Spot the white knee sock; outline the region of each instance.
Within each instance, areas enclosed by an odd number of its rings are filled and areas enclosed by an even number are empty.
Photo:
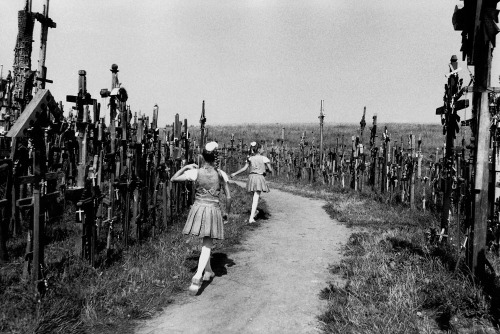
[[[207,262],[207,263],[205,267],[205,272],[210,272],[212,273],[213,271],[211,267],[211,262],[210,255]]]
[[[252,205],[250,217],[249,221],[250,220],[254,220],[254,217],[256,212],[259,199],[260,195],[260,192],[256,192],[258,191],[254,192],[253,200]]]
[[[203,246],[202,247],[200,257],[199,259],[197,271],[193,278],[197,279],[202,277],[203,271],[205,268],[207,264],[210,259],[210,254],[211,250],[209,247]]]

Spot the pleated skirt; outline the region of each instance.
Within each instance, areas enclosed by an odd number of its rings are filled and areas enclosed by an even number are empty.
[[[249,176],[247,184],[247,191],[249,192],[260,191],[265,192],[269,192],[270,190],[267,184],[264,176],[260,174],[254,174],[250,173]]]
[[[218,202],[209,202],[196,199],[189,212],[186,223],[183,230],[183,234],[204,237],[210,237],[214,239],[224,239],[223,222],[221,210]]]

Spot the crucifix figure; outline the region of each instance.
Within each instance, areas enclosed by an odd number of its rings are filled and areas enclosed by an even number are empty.
[[[46,194],[47,192],[47,182],[46,180],[42,180],[41,182],[42,190],[42,194]]]

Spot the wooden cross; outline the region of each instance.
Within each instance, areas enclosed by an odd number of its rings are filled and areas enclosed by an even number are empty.
[[[462,245],[461,244],[461,249],[465,249],[466,245],[467,245],[468,237],[466,236],[464,241]]]
[[[44,9],[43,14],[37,13],[36,12],[35,17],[41,24],[41,31],[40,52],[39,67],[37,76],[36,80],[38,81],[38,89],[45,89],[45,82],[51,83],[54,81],[46,79],[46,74],[47,70],[45,66],[46,51],[47,45],[47,37],[49,28],[56,28],[56,23],[48,16],[49,8],[49,0],[45,0],[47,1],[43,7]]]
[[[443,237],[447,237],[449,236],[445,234],[445,228],[442,228],[441,232],[437,235],[439,235],[439,241],[441,242]]]
[[[87,93],[86,86],[86,71],[80,69],[79,74],[80,78],[79,83],[79,92],[77,96],[73,96],[67,95],[66,97],[66,101],[77,105],[73,108],[77,110],[77,121],[82,121],[84,117],[86,118],[84,114],[84,106],[93,105],[94,101],[89,93]]]

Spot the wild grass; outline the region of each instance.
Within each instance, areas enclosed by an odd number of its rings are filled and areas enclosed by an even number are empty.
[[[305,142],[309,145],[319,146],[320,140],[320,128],[318,124],[309,123],[299,124],[250,124],[209,126],[208,138],[215,140],[230,147],[231,134],[234,134],[234,145],[237,145],[240,139],[247,145],[252,141],[265,141],[269,146],[273,141],[276,145],[281,141],[283,128],[285,136],[284,142],[290,148],[298,147],[301,140],[301,136],[305,133]],[[435,124],[414,124],[384,123],[379,119],[377,130],[376,146],[380,147],[385,125],[387,127],[391,145],[403,145],[408,149],[408,135],[414,134],[416,145],[419,137],[422,141],[422,151],[426,159],[434,159],[438,147],[441,155],[444,142],[444,137],[438,115]],[[331,124],[325,123],[323,130],[324,148],[333,150],[343,144],[346,145],[346,152],[350,154],[352,136],[361,136],[359,124]],[[363,133],[362,142],[366,145],[364,149],[368,151],[371,125],[371,119],[366,118],[367,124]],[[467,141],[470,136],[469,127],[462,127],[460,132],[457,136],[457,147],[464,136]]]
[[[450,271],[447,264],[440,256],[440,251],[432,247],[427,247],[422,237],[414,233],[394,230],[374,234],[365,232],[353,234],[344,250],[346,257],[338,267],[332,269],[333,273],[340,274],[348,283],[342,287],[332,285],[321,292],[321,296],[328,301],[329,308],[320,318],[324,325],[324,332],[329,333],[424,333],[457,332],[461,330],[471,330],[481,324],[486,325],[490,323],[489,314],[489,304],[480,286],[476,286],[468,277],[459,272]]]
[[[386,197],[365,187],[362,192],[354,192],[347,188],[329,187],[318,182],[311,184],[301,180],[280,178],[274,178],[273,187],[304,196],[319,198],[326,201],[325,210],[334,218],[353,228],[355,232],[343,250],[344,258],[340,265],[332,266],[332,275],[343,277],[344,284],[332,284],[321,292],[321,297],[328,301],[328,309],[319,317],[325,333],[492,333],[498,331],[500,315],[500,284],[496,273],[500,268],[500,262],[497,255],[488,253],[492,269],[486,279],[480,283],[472,279],[469,271],[457,255],[455,246],[430,242],[428,232],[430,228],[439,226],[439,213],[433,213],[433,203],[429,200],[430,190],[426,189],[428,211],[421,210],[422,188],[427,185],[418,183],[416,193],[417,210],[410,210],[407,205],[397,204],[397,197],[390,203]],[[231,133],[235,133],[236,143],[240,137],[245,142],[256,140],[278,143],[281,138],[281,130],[285,127],[285,143],[290,147],[297,147],[301,136],[305,132],[307,144],[319,145],[319,125],[313,124],[287,125],[276,124],[263,126],[249,124],[244,126],[226,126],[210,130],[213,138],[228,144]],[[435,125],[409,124],[379,124],[377,132],[379,145],[385,125],[387,126],[392,145],[403,142],[406,148],[409,133],[421,138],[424,161],[434,161],[437,153],[441,156],[444,139],[441,126],[437,117]],[[324,125],[324,147],[333,149],[344,140],[349,152],[351,136],[360,135],[359,125]],[[454,145],[461,146],[463,138],[468,145],[470,129],[463,126]],[[364,133],[365,150],[368,142],[370,123]]]
[[[343,261],[331,269],[333,275],[340,276],[345,284],[332,283],[320,293],[320,297],[328,301],[328,309],[319,318],[325,333],[470,333],[496,332],[500,313],[499,283],[495,273],[491,272],[486,282],[479,284],[473,280],[463,261],[458,263],[455,249],[448,245],[429,242],[427,231],[431,227],[440,225],[437,217],[430,211],[411,210],[407,207],[388,203],[378,194],[370,192],[360,193],[346,189],[326,187],[320,184],[302,184],[298,188],[292,182],[272,184],[275,187],[304,196],[319,198],[326,201],[325,208],[331,217],[353,228],[354,232],[343,249]],[[497,257],[493,264],[498,271],[500,262]]]
[[[48,245],[46,251],[46,258],[49,288],[44,297],[38,300],[32,284],[21,280],[23,257],[17,257],[0,269],[0,333],[132,333],[136,321],[149,318],[166,307],[186,291],[196,266],[201,246],[198,238],[185,236],[181,233],[186,217],[185,213],[177,222],[161,235],[133,245],[125,250],[117,249],[109,261],[100,261],[101,265],[97,268],[93,268],[74,254],[73,247],[76,236],[72,228],[73,221],[69,215],[63,223],[51,229],[60,229],[65,237]],[[212,261],[215,272],[221,274],[227,264],[227,253],[237,247],[249,228],[246,224],[252,199],[244,190],[237,186],[231,185],[233,203],[229,223],[225,225],[225,240],[216,242]],[[266,211],[265,204],[260,202],[259,207],[261,211]],[[8,246],[13,247],[15,243],[11,242]]]

